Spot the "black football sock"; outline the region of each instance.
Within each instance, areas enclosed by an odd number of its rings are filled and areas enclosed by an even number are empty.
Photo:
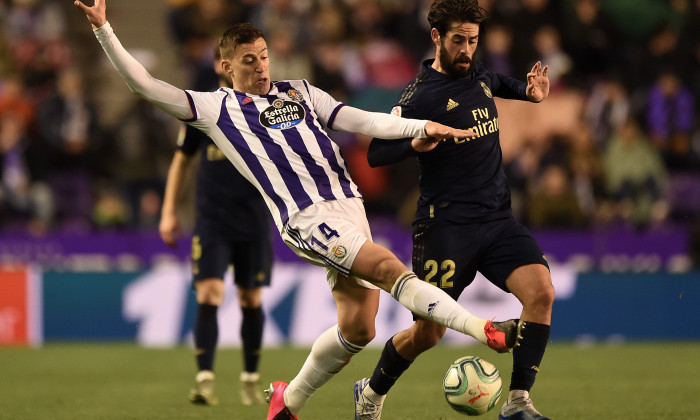
[[[255,308],[242,308],[243,317],[241,325],[241,333],[245,371],[253,373],[257,371],[263,334],[264,314],[261,307]]]
[[[550,335],[550,325],[527,322],[522,330],[522,338],[520,341],[520,345],[513,348],[513,369],[511,379],[510,390],[525,390],[529,392],[535,381],[535,377],[539,369]]]
[[[371,389],[380,395],[386,395],[401,375],[409,368],[413,361],[406,360],[398,353],[393,343],[393,337],[387,341],[369,383]]]
[[[196,316],[194,331],[194,338],[196,350],[196,359],[199,370],[208,370],[213,371],[213,367],[215,350],[218,339],[218,322],[217,317],[218,305],[199,304]]]

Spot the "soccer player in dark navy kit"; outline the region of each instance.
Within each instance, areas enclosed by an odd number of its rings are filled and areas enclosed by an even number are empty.
[[[513,218],[508,184],[504,171],[499,136],[499,118],[493,97],[541,102],[549,95],[548,69],[537,62],[527,76],[527,83],[490,71],[484,64],[472,61],[479,37],[480,24],[485,18],[485,13],[476,0],[436,0],[429,9],[428,18],[431,28],[431,37],[436,48],[436,59],[426,61],[417,77],[405,88],[392,112],[403,117],[428,119],[477,133],[477,138],[446,140],[430,151],[423,151],[420,144],[409,139],[403,141],[374,139],[370,145],[368,157],[371,166],[386,165],[411,156],[417,157],[420,169],[420,196],[414,221],[413,244],[413,268],[419,277],[440,287],[456,300],[479,271],[493,284],[517,297],[523,306],[519,324],[519,342],[513,350],[513,370],[508,397],[500,413],[499,419],[546,419],[535,410],[529,395],[549,338],[554,291],[547,262],[537,242],[523,226]],[[356,419],[379,419],[384,398],[397,379],[420,353],[436,345],[445,332],[445,328],[417,316],[414,325],[388,340],[372,377],[358,381],[355,387]]]
[[[169,171],[160,225],[161,238],[171,246],[176,246],[175,236],[179,234],[180,226],[176,211],[176,202],[187,171],[199,151],[200,157],[196,189],[196,223],[191,246],[192,270],[198,305],[194,333],[198,371],[194,388],[190,391],[189,398],[194,404],[216,405],[218,400],[214,392],[213,362],[218,336],[217,312],[224,299],[224,275],[231,264],[242,313],[241,333],[244,368],[240,375],[241,385],[240,394],[243,404],[248,405],[265,402],[258,386],[259,379],[258,368],[264,321],[261,297],[262,286],[269,286],[273,255],[269,213],[262,197],[256,188],[240,174],[210,138],[201,131],[190,126],[183,126],[176,151]],[[231,81],[222,76],[219,49],[215,48],[216,58],[214,66],[221,79],[221,85],[231,87]]]

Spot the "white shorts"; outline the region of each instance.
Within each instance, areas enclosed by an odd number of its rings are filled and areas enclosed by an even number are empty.
[[[336,285],[338,273],[349,277],[351,267],[360,249],[365,242],[372,239],[362,200],[357,197],[316,203],[289,217],[282,233],[282,239],[299,257],[313,264],[326,267],[327,273],[327,280],[332,290]],[[359,285],[373,289],[377,287],[361,279],[355,279]]]

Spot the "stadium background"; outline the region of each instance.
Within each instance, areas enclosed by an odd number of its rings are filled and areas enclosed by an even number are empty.
[[[700,132],[697,101],[700,94],[700,1],[482,0],[494,17],[483,29],[478,55],[495,70],[521,78],[538,58],[550,66],[551,96],[540,105],[499,101],[502,146],[512,189],[516,216],[530,227],[551,261],[557,296],[552,338],[586,343],[700,338],[700,211]],[[66,0],[0,0],[0,344],[122,340],[160,347],[188,343],[195,300],[189,286],[187,237],[174,252],[161,243],[157,234],[158,215],[167,167],[173,154],[178,122],[131,95],[102,54],[83,15]],[[212,39],[229,23],[247,19],[266,30],[274,79],[304,77],[349,104],[376,111],[388,111],[401,88],[412,78],[421,60],[432,52],[425,20],[426,1],[315,0],[165,1],[120,0],[109,3],[109,18],[124,45],[158,77],[181,87],[209,89]],[[287,343],[307,345],[335,319],[335,309],[321,269],[303,264],[278,241],[272,288],[265,292],[266,347]],[[371,170],[364,159],[369,138],[333,132],[365,197],[375,239],[389,245],[405,262],[410,260],[410,220],[416,197],[416,164],[412,162]],[[517,316],[518,304],[479,278],[463,301],[473,312],[486,317]],[[383,295],[375,344],[408,325],[411,315]],[[222,343],[237,346],[239,316],[232,292],[222,311]],[[183,199],[183,220],[192,228],[192,187]],[[451,334],[446,341],[456,344],[468,339]]]

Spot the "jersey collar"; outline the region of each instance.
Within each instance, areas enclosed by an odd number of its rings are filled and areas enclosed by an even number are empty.
[[[428,59],[424,61],[422,65],[424,70],[430,74],[434,77],[443,80],[453,80],[458,79],[471,80],[475,77],[476,73],[476,68],[472,71],[470,71],[468,75],[464,77],[455,78],[447,74],[439,72],[432,67],[432,65],[436,59],[432,59]],[[471,65],[476,66],[476,62]]]

